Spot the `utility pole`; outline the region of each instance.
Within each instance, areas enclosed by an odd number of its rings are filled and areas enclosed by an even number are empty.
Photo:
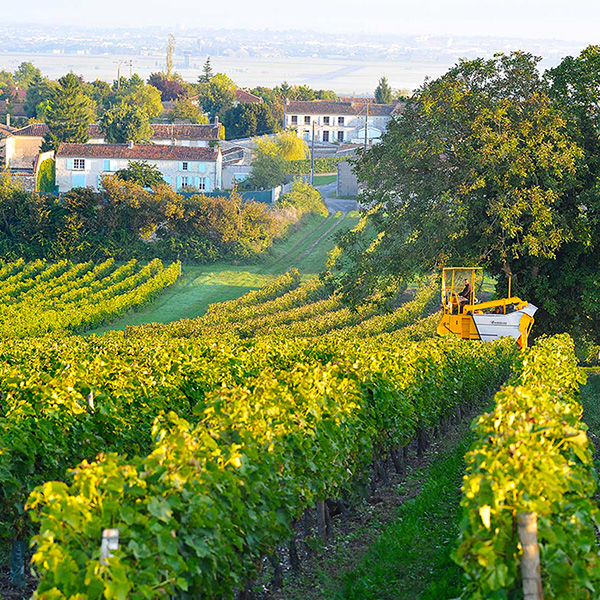
[[[311,170],[310,183],[311,187],[313,185],[314,177],[314,149],[315,127],[315,123],[314,118],[313,116],[312,127],[311,152]]]
[[[365,153],[367,151],[368,143],[368,126],[369,112],[369,108],[370,102],[367,102],[366,113],[365,130],[364,145],[364,149]]]

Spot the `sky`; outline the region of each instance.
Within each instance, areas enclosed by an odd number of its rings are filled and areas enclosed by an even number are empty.
[[[93,26],[181,26],[185,28],[302,29],[353,34],[440,34],[515,37],[530,39],[556,39],[600,43],[600,0],[304,0],[298,3],[280,0],[228,0],[224,2],[188,0],[104,0],[27,0],[27,23]],[[24,11],[19,3],[8,1],[1,11],[4,23],[24,23]]]

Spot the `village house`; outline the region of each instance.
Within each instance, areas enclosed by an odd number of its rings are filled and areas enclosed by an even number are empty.
[[[367,137],[370,142],[378,140],[385,131],[390,120],[401,108],[401,104],[381,104],[362,102],[311,101],[294,101],[286,100],[284,120],[286,128],[294,128],[302,138],[308,141],[312,140],[312,132],[314,127],[315,141],[330,143],[346,143],[359,144],[364,142],[365,136],[365,128],[368,128]]]
[[[33,123],[25,127],[7,132],[5,136],[0,139],[0,155],[2,159],[0,167],[15,170],[32,168],[40,151],[43,140],[48,132],[48,126],[42,123]],[[158,145],[169,145],[189,147],[208,147],[221,139],[221,131],[222,125],[217,123],[208,125],[184,124],[151,124],[153,134],[149,142]],[[89,126],[89,143],[96,144],[103,144],[105,140],[96,123]]]
[[[56,153],[56,182],[59,192],[65,192],[76,187],[90,187],[98,190],[103,176],[128,167],[130,161],[143,161],[156,166],[165,181],[176,191],[197,190],[209,192],[222,187],[222,155],[219,146],[214,148],[193,146],[146,144],[142,145],[126,144],[81,144],[61,143]]]

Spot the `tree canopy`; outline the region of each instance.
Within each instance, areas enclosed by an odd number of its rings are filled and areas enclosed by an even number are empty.
[[[207,124],[209,123],[208,119],[201,109],[188,98],[179,98],[175,103],[173,108],[169,114],[169,122],[182,121],[187,121],[194,124]]]
[[[100,129],[104,136],[107,143],[125,143],[132,141],[137,143],[142,142],[146,142],[152,137],[152,130],[149,123],[148,115],[139,107],[128,104],[122,101],[121,103],[107,110],[102,116],[100,120]]]
[[[382,104],[391,104],[393,100],[393,94],[392,89],[389,85],[386,77],[382,77],[379,81],[377,88],[375,90],[375,102]]]
[[[199,99],[203,109],[206,112],[213,118],[229,108],[233,105],[236,99],[236,92],[237,86],[228,76],[223,73],[217,73],[206,83],[199,84]]]
[[[61,142],[85,143],[89,138],[89,126],[94,120],[95,116],[93,100],[83,91],[82,81],[71,72],[58,80],[58,87],[54,89],[46,113],[46,123],[50,131],[44,140],[43,149],[56,149]]]
[[[225,128],[226,134],[226,139],[235,139],[262,135],[273,133],[276,128],[277,124],[270,108],[264,103],[243,103],[232,107],[221,114],[221,120]]]
[[[538,70],[539,59],[527,53],[498,54],[492,59],[463,60],[439,79],[428,82],[409,99],[402,114],[391,121],[382,142],[364,154],[357,163],[358,177],[365,187],[362,200],[370,209],[370,223],[345,237],[338,265],[338,282],[348,298],[356,300],[377,289],[384,289],[392,279],[404,278],[452,263],[483,266],[499,278],[499,287],[504,292],[507,276],[512,273],[515,293],[541,307],[539,317],[546,329],[598,327],[600,284],[597,272],[600,246],[598,178],[597,166],[597,125],[591,109],[594,94],[600,93],[600,72],[597,51],[588,49],[577,59],[569,59],[543,79]]]
[[[150,164],[145,161],[130,161],[127,168],[117,171],[116,174],[121,180],[135,183],[146,188],[152,188],[158,185],[165,184],[164,180],[161,173],[156,166]]]

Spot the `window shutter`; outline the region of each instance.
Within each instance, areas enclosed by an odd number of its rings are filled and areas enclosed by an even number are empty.
[[[183,171],[183,162],[179,162],[179,171]]]
[[[205,185],[205,191],[211,191],[210,184],[210,179],[209,177],[205,177],[204,179]]]
[[[181,176],[177,176],[176,185],[176,189],[179,190],[181,189],[182,185],[182,180]]]
[[[67,169],[69,170],[73,170],[74,168],[74,159],[70,158],[68,158],[67,161]]]
[[[110,160],[104,160],[104,164],[103,169],[105,171],[110,171]]]
[[[194,187],[197,189],[199,189],[200,182],[200,178],[198,177],[194,177],[193,179],[194,183]]]
[[[166,184],[171,185],[171,177],[165,176],[163,176],[163,180],[164,180]]]
[[[200,163],[199,164],[199,172],[203,173],[206,172],[206,164],[202,162]]]

